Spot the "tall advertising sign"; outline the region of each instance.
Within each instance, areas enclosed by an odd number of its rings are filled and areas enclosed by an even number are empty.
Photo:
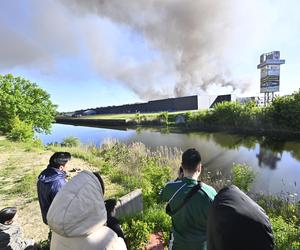
[[[278,92],[279,90],[280,70],[280,66],[278,65],[266,65],[268,66],[264,66],[261,70],[260,92],[262,93],[271,92]]]
[[[273,52],[262,54],[260,58],[260,64],[256,68],[261,69],[260,84],[260,92],[263,93],[272,93],[277,92],[279,91],[280,79],[280,65],[285,63],[285,60],[281,60],[280,57],[280,52],[278,51],[273,51]]]

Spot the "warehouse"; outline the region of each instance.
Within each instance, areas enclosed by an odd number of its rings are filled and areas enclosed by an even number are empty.
[[[207,109],[213,107],[217,103],[227,101],[232,101],[233,98],[232,95],[226,95],[204,96],[192,95],[194,96],[189,96],[156,100],[143,103],[128,104],[116,106],[101,107],[93,109],[89,109],[89,114],[92,110],[96,114],[111,114],[134,113],[150,113],[167,111],[168,112],[185,111],[190,110]],[[74,112],[77,114],[87,115],[86,109]]]

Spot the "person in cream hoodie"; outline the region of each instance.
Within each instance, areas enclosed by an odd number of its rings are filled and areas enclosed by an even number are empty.
[[[120,250],[127,249],[124,240],[116,235],[117,234],[105,225],[107,220],[107,216],[103,196],[103,191],[101,187],[100,182],[96,176],[92,172],[82,171],[64,186],[58,193],[54,199],[49,209],[47,216],[48,225],[52,231],[51,245],[49,249],[54,250]]]

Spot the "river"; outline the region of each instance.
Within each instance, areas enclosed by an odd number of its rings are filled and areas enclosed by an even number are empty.
[[[72,136],[79,138],[82,143],[92,143],[100,146],[107,138],[116,139],[127,144],[134,142],[141,142],[152,149],[161,146],[176,147],[182,150],[192,147],[196,148],[200,151],[206,170],[215,173],[220,170],[224,176],[229,176],[232,163],[244,163],[252,167],[257,174],[256,178],[253,185],[252,192],[281,195],[290,199],[300,200],[300,141],[276,141],[263,137],[248,137],[222,133],[215,133],[193,132],[183,133],[163,130],[147,129],[137,130],[133,129],[121,130],[68,125],[54,124],[52,127],[52,131],[50,135],[41,134],[37,134],[44,144],[55,142],[61,142],[65,137]],[[204,163],[209,162],[209,164]]]

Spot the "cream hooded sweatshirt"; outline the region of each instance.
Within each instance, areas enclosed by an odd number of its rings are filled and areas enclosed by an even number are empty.
[[[107,216],[103,198],[103,194],[100,183],[96,176],[92,173],[87,171],[83,171],[76,176],[70,181],[58,192],[51,205],[47,214],[48,225],[52,231],[51,245],[50,250],[57,250],[120,250],[127,249],[123,239],[118,237],[111,229],[105,226],[107,220]]]

